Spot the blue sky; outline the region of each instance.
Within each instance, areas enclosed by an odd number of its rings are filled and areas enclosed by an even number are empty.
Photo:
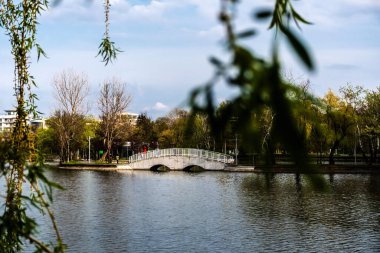
[[[184,106],[190,90],[206,82],[212,76],[212,68],[208,61],[210,55],[225,57],[222,45],[223,30],[217,20],[220,0],[111,0],[111,38],[123,51],[114,63],[105,67],[96,56],[99,43],[104,31],[102,1],[74,0],[63,0],[58,7],[51,8],[43,14],[40,20],[38,40],[49,56],[37,63],[34,56],[31,60],[31,70],[37,81],[39,86],[35,91],[39,96],[38,107],[48,117],[56,106],[51,83],[54,75],[66,69],[70,69],[87,74],[91,85],[89,100],[91,113],[97,114],[97,99],[100,83],[107,78],[117,77],[127,83],[127,90],[133,95],[133,101],[128,111],[139,113],[146,112],[153,118],[164,115],[176,106]],[[323,96],[329,88],[338,91],[339,87],[346,84],[361,85],[368,89],[374,89],[380,85],[380,0],[337,0],[331,1],[307,0],[293,2],[297,9],[315,25],[303,27],[302,35],[312,51],[318,68],[314,73],[308,73],[291,54],[288,48],[284,47],[281,52],[285,73],[290,73],[298,81],[310,79],[312,92],[319,96]],[[241,0],[238,6],[238,18],[235,25],[238,30],[253,27],[259,31],[259,36],[246,42],[258,55],[267,56],[272,33],[267,31],[266,24],[258,23],[251,19],[252,12],[260,7],[273,5],[274,0]],[[14,103],[12,82],[13,78],[13,64],[6,36],[0,37],[0,110],[9,109]],[[220,86],[217,93],[217,100],[222,101],[232,96],[233,92],[228,87]]]

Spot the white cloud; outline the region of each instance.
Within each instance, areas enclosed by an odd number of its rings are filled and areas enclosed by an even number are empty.
[[[206,17],[210,19],[216,19],[219,6],[220,6],[220,1],[218,0],[186,0],[183,2],[187,2],[188,5],[192,5],[196,7],[196,8],[202,16]]]
[[[138,21],[143,22],[150,21],[154,20],[155,21],[164,19],[166,13],[182,5],[175,2],[167,1],[163,1],[153,0],[146,4],[132,4],[125,0],[115,0],[111,2],[111,11],[110,9],[111,20],[115,21],[130,20]]]
[[[335,0],[330,2],[322,1],[301,1],[295,2],[296,9],[307,19],[318,26],[322,26],[327,29],[334,29],[345,26],[356,25],[366,22],[374,16],[379,15],[380,7],[380,1],[372,0],[363,0],[359,1],[355,0]]]
[[[171,18],[175,17],[178,10],[187,10],[192,7],[198,11],[196,15],[200,15],[201,17],[215,20],[219,7],[219,0],[152,0],[147,3],[131,3],[126,0],[111,0],[110,17],[111,21],[132,20],[137,20],[143,22],[149,21],[166,20],[168,15],[166,14],[170,13]],[[52,20],[59,18],[63,18],[67,20],[72,20],[80,17],[81,21],[92,21],[95,19],[104,19],[104,8],[103,1],[93,1],[89,2],[84,0],[66,0],[61,2],[58,6],[52,7],[45,13],[43,14],[44,18]]]
[[[222,38],[222,37],[224,33],[223,27],[221,25],[217,25],[208,29],[199,31],[198,34],[201,37],[214,38],[212,39],[218,38]]]
[[[66,21],[73,21],[75,22],[79,20],[82,22],[84,21],[103,20],[104,13],[102,3],[101,1],[94,1],[90,4],[83,0],[82,1],[78,0],[65,0],[60,2],[57,6],[51,6],[47,11],[42,14],[43,19],[46,19],[50,21],[54,21],[62,19]]]
[[[153,110],[160,111],[169,111],[170,107],[161,102],[156,102],[154,106],[152,108]]]
[[[110,17],[111,22],[125,20],[138,20],[142,21],[162,19],[162,18],[166,12],[182,6],[184,4],[173,1],[163,1],[153,0],[146,4],[131,4],[125,0],[111,0]],[[58,6],[52,7],[44,14],[44,18],[52,20],[60,19],[71,20],[80,18],[81,21],[104,20],[104,8],[103,1],[93,1],[90,3],[85,3],[88,1],[66,0],[61,2]]]
[[[164,114],[165,114],[171,110],[171,107],[161,102],[157,102],[152,106],[147,106],[143,107],[143,108],[142,112],[146,112],[150,117],[153,117],[153,119],[157,119],[156,118],[161,116]]]
[[[176,5],[169,2],[163,1],[158,1],[154,0],[149,3],[149,5],[136,5],[130,6],[129,10],[128,11],[125,15],[131,17],[131,18],[144,19],[161,19],[166,11],[176,7]],[[116,11],[120,13],[120,9]]]

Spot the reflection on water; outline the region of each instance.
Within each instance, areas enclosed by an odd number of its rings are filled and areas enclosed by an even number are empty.
[[[371,175],[346,175],[324,176],[329,184],[329,189],[326,193],[314,190],[302,176],[297,188],[295,176],[290,174],[280,174],[268,176],[257,174],[212,172],[194,173],[176,172],[160,173],[147,171],[125,172],[65,171],[51,170],[48,175],[67,189],[62,192],[56,192],[53,206],[63,237],[69,248],[69,252],[250,252],[254,251],[289,252],[380,252],[380,177]],[[44,227],[40,235],[49,241],[52,237],[52,232]]]
[[[242,187],[243,193],[241,202],[246,215],[253,220],[259,220],[267,226],[260,226],[257,240],[263,243],[260,247],[269,251],[274,251],[279,248],[288,251],[295,249],[306,251],[330,252],[339,250],[343,252],[361,251],[367,251],[371,252],[380,250],[380,226],[379,222],[380,188],[374,188],[372,184],[379,181],[379,176],[347,175],[335,175],[330,182],[330,189],[326,192],[317,192],[301,178],[301,189],[297,191],[295,175],[277,175],[272,177],[268,185],[264,175],[255,175],[243,179]],[[326,180],[332,179],[326,176]]]

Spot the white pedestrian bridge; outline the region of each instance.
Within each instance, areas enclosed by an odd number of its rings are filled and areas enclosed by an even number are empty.
[[[233,156],[215,152],[206,150],[187,148],[171,148],[169,149],[159,149],[142,153],[135,154],[129,157],[129,164],[127,165],[127,169],[141,169],[160,170],[163,168],[171,170],[189,170],[195,167],[199,167],[205,170],[224,170],[226,167],[234,162]]]

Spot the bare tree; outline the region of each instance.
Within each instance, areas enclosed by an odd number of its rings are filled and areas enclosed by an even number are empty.
[[[53,85],[55,89],[55,97],[58,103],[58,109],[55,110],[54,115],[51,120],[52,120],[51,125],[55,130],[60,148],[61,160],[69,161],[71,158],[71,147],[74,144],[79,142],[82,135],[82,131],[84,131],[84,114],[88,109],[85,100],[88,94],[89,88],[88,80],[86,75],[82,73],[80,74],[70,70],[66,70],[54,76]]]
[[[72,70],[65,70],[60,73],[54,76],[53,84],[55,88],[55,96],[59,104],[59,109],[65,112],[72,114],[84,114],[88,108],[84,106],[85,100],[89,92],[89,85],[87,76],[83,73],[77,73]]]
[[[131,102],[132,96],[125,91],[125,83],[123,83],[119,80],[115,78],[111,80],[104,81],[101,87],[100,95],[99,100],[99,107],[101,122],[101,134],[104,139],[104,143],[106,150],[100,159],[103,160],[110,155],[113,143],[116,138],[119,138],[122,133],[121,130],[125,122],[123,115],[123,113]]]

